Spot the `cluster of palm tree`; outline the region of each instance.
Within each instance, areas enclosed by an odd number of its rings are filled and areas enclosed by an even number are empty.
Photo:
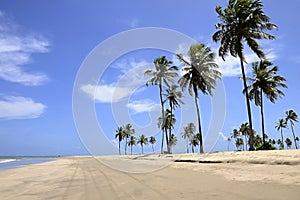
[[[179,107],[184,103],[181,101],[182,92],[176,90],[180,87],[182,91],[188,90],[189,94],[194,97],[197,112],[198,132],[198,138],[200,146],[200,152],[204,153],[203,146],[200,113],[198,102],[199,92],[200,91],[204,94],[212,94],[213,89],[215,88],[216,80],[221,78],[221,74],[218,70],[218,66],[215,61],[215,55],[210,48],[201,43],[199,43],[191,46],[188,52],[188,56],[186,58],[181,54],[177,54],[178,60],[185,66],[181,69],[186,73],[176,81],[179,85],[176,85],[175,77],[178,77],[178,66],[172,66],[172,61],[167,60],[166,56],[164,56],[154,59],[154,64],[155,68],[153,69],[146,70],[144,74],[152,77],[146,82],[147,87],[150,84],[159,86],[159,90],[161,106],[161,115],[158,119],[158,125],[162,132],[161,153],[163,153],[164,138],[166,138],[167,152],[171,154],[171,149],[177,142],[177,138],[172,132],[176,119],[172,111]],[[169,108],[165,109],[165,102],[169,102]],[[166,99],[163,99],[163,92],[164,88],[166,92],[165,95]]]
[[[132,147],[138,144],[140,144],[142,152],[142,154],[144,153],[143,149],[144,145],[146,145],[149,143],[151,143],[153,152],[154,154],[154,148],[153,146],[156,141],[155,137],[153,136],[149,137],[149,139],[143,134],[138,137],[137,138],[133,136],[135,134],[135,130],[132,125],[128,123],[124,126],[119,126],[116,131],[115,137],[118,141],[119,156],[120,154],[121,156],[121,143],[125,138],[125,147],[124,152],[126,156],[127,152],[127,146],[130,146],[131,156],[132,154]]]
[[[187,153],[189,153],[189,148],[191,145],[192,149],[192,153],[196,152],[195,151],[195,149],[199,144],[200,146],[200,135],[199,133],[195,134],[196,128],[193,122],[189,122],[184,128],[183,126],[183,132],[181,134],[182,138],[186,140],[186,143]],[[200,151],[200,148],[199,149]]]
[[[280,145],[280,149],[284,149],[284,145],[283,130],[284,128],[288,128],[288,122],[290,125],[291,131],[293,136],[295,148],[298,149],[297,141],[298,143],[299,141],[299,137],[296,136],[294,130],[294,122],[298,122],[298,117],[295,111],[291,110],[289,110],[284,113],[286,114],[285,118],[281,118],[276,124],[275,128],[279,131],[280,131],[281,139],[282,140],[278,139],[277,143]],[[291,147],[292,143],[292,141],[288,138],[286,138],[285,142],[287,145],[287,147]]]

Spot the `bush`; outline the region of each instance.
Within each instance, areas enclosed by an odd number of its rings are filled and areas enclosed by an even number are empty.
[[[255,149],[258,150],[276,150],[276,147],[270,143],[269,142],[265,142],[265,145],[261,145],[257,148]]]

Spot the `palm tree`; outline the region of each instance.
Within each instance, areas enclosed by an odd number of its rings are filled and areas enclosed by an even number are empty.
[[[240,133],[237,129],[233,129],[233,132],[231,134],[231,138],[234,138],[235,139],[235,143],[237,139],[240,135]]]
[[[187,143],[186,145],[187,151],[188,154],[189,152],[189,144],[192,138],[195,133],[195,128],[196,130],[194,123],[191,122],[187,124],[188,125],[184,127],[184,131],[181,134],[183,139],[186,139]]]
[[[154,149],[153,145],[156,141],[156,138],[153,136],[152,135],[149,139],[149,143],[150,142],[152,146],[153,153],[154,155]]]
[[[227,138],[228,144],[228,150],[229,152],[230,141],[231,143],[231,138],[229,137]]]
[[[284,144],[282,140],[278,139],[277,142],[278,146],[279,144],[279,149],[284,149]]]
[[[125,128],[124,129],[125,146],[125,156],[126,154],[127,140],[129,137],[135,133],[135,129],[133,128],[131,124],[126,124]]]
[[[134,136],[130,136],[130,138],[128,142],[128,146],[132,147],[131,148],[131,156],[132,154],[132,148],[135,144],[136,145],[135,137]]]
[[[287,148],[289,148],[290,149],[292,145],[292,141],[288,138],[286,138],[285,142],[287,146]]]
[[[276,38],[264,31],[269,30],[275,29],[278,27],[274,24],[270,23],[270,18],[264,13],[263,8],[263,3],[259,0],[229,0],[227,8],[222,9],[221,5],[216,7],[216,11],[221,22],[215,25],[216,29],[220,29],[214,33],[212,37],[215,42],[221,41],[221,45],[219,49],[219,54],[225,61],[225,57],[229,53],[234,57],[239,57],[241,67],[243,82],[244,89],[248,88],[247,87],[246,78],[244,64],[246,60],[244,56],[244,41],[249,46],[252,51],[260,58],[265,58],[265,55],[256,40],[267,39],[271,40]],[[250,102],[248,92],[246,89],[245,94],[248,116],[249,123],[251,132],[253,130],[252,121]],[[254,150],[253,131],[250,135],[250,145],[249,150]]]
[[[154,63],[155,69],[149,69],[144,72],[144,75],[151,76],[153,76],[146,83],[146,87],[150,84],[159,86],[159,91],[161,106],[162,118],[164,121],[165,117],[164,108],[164,104],[162,95],[163,89],[163,84],[164,84],[169,87],[169,82],[174,82],[173,78],[178,76],[177,72],[178,68],[177,66],[170,66],[172,65],[172,61],[168,61],[165,55],[161,57],[154,59]],[[162,137],[161,152],[163,155],[163,145],[164,133],[164,129],[162,126]]]
[[[294,122],[298,122],[298,117],[296,113],[294,113],[296,112],[292,110],[288,110],[287,112],[286,110],[286,121],[287,123],[290,122],[291,129],[294,139],[295,144],[295,148],[298,149],[296,141],[296,139],[294,131]]]
[[[241,125],[239,131],[244,136],[245,140],[244,145],[245,143],[246,149],[247,151],[247,142],[248,144],[247,138],[250,134],[251,133],[250,130],[251,130],[248,123],[247,122],[242,124]],[[244,149],[244,146],[243,147]]]
[[[169,142],[170,148],[170,153],[172,153],[172,147],[176,145],[178,141],[176,136],[173,134],[171,134]]]
[[[148,138],[143,134],[141,135],[140,135],[137,141],[137,144],[140,144],[142,149],[142,155],[143,153],[143,146],[147,144],[148,144]]]
[[[281,139],[282,149],[284,149],[284,145],[283,140],[284,142],[282,130],[283,128],[287,128],[287,123],[285,119],[280,119],[276,124],[275,128],[276,128],[278,132],[280,130],[281,135]]]
[[[261,60],[260,62],[256,62],[252,63],[253,74],[253,78],[248,78],[248,80],[252,82],[251,83],[247,88],[249,93],[249,96],[250,100],[254,100],[255,104],[255,105],[260,107],[261,116],[262,136],[263,146],[265,146],[265,140],[266,142],[265,135],[264,117],[263,104],[263,94],[273,103],[275,103],[275,100],[284,96],[284,94],[280,89],[279,91],[278,87],[288,88],[287,87],[283,82],[287,80],[281,76],[277,75],[276,75],[278,71],[278,67],[276,66],[270,69],[268,69],[272,64],[270,61],[266,60]]]
[[[173,110],[181,106],[179,105],[184,103],[183,102],[181,99],[182,97],[182,93],[181,91],[177,91],[178,85],[173,84],[165,91],[168,93],[164,94],[166,98],[164,101],[164,103],[169,102],[170,112],[170,116],[173,116]],[[171,134],[172,128],[170,125],[169,130],[169,138],[171,138]],[[172,118],[170,118],[170,124],[173,124]]]
[[[199,134],[195,134],[197,135],[193,135],[192,139],[190,140],[190,144],[192,147],[192,153],[194,153],[194,148],[198,146],[199,144]]]
[[[124,135],[124,130],[122,126],[121,126],[117,128],[115,138],[119,139],[118,140],[119,148],[119,155],[121,155],[121,150],[120,146],[122,139],[123,141]]]
[[[235,144],[237,149],[237,150],[241,150],[241,148],[239,147],[244,146],[244,142],[242,138],[238,137],[236,140]]]
[[[204,153],[204,150],[202,138],[202,130],[201,125],[200,112],[198,102],[199,92],[198,94],[199,89],[203,94],[207,94],[212,95],[214,89],[216,84],[216,80],[221,78],[221,74],[218,70],[218,66],[215,61],[215,55],[210,48],[201,43],[197,43],[199,44],[192,45],[189,50],[188,55],[188,60],[184,58],[182,54],[177,54],[178,59],[185,67],[182,69],[186,72],[178,81],[181,88],[184,90],[188,89],[189,94],[194,97],[196,107],[197,115],[198,129],[200,136],[200,153]]]

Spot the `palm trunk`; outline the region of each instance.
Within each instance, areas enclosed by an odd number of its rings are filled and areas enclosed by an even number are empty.
[[[228,141],[228,153],[229,151],[230,141],[229,143]]]
[[[172,125],[172,117],[173,109],[172,102],[170,102],[170,113],[171,117],[170,120],[169,135],[169,141],[171,139]],[[171,148],[168,144],[168,150],[169,148],[168,153],[171,153]],[[170,145],[170,142],[169,143]]]
[[[121,154],[120,141],[119,142],[119,155],[121,155]]]
[[[142,152],[143,155],[143,144],[141,144]]]
[[[243,59],[240,55],[240,61],[242,74],[243,80],[243,84],[245,92],[247,108],[249,124],[250,128],[249,143],[249,150],[252,151],[254,150],[254,141],[252,121],[251,110],[249,96],[247,88],[246,77],[244,68]]]
[[[281,133],[282,145],[282,146],[284,150],[284,143],[283,138],[282,127],[281,129]]]
[[[262,127],[262,135],[263,145],[265,148],[265,135],[264,120],[263,105],[263,93],[262,89],[260,89],[261,101],[261,121],[262,125],[261,123]]]
[[[295,135],[293,125],[291,121],[291,125],[292,133],[294,138],[295,148],[298,149],[297,144],[296,138]]]
[[[162,137],[161,150],[161,154],[163,154],[163,150],[164,134],[164,129],[165,117],[164,104],[162,94],[162,82],[160,79],[159,88],[161,105],[162,117],[162,128],[161,126],[162,132]]]
[[[127,147],[127,136],[125,139],[125,156],[127,153],[126,154]]]
[[[154,148],[152,143],[152,147],[153,153],[154,155]]]
[[[168,135],[167,128],[164,129],[165,132],[166,140],[167,152],[170,153],[169,139]]]
[[[187,146],[186,144],[187,149],[187,153],[189,153],[189,141],[187,137]]]
[[[202,136],[201,124],[200,113],[198,103],[198,99],[196,93],[195,94],[195,102],[197,113],[198,124],[198,128],[200,136],[199,140],[200,146],[199,150],[201,152],[199,153],[204,153],[203,143]]]
[[[131,146],[131,156],[132,154],[132,144]]]

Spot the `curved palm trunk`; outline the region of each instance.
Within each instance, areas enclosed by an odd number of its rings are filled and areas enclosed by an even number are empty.
[[[261,121],[262,125],[261,123],[262,127],[262,135],[263,145],[265,148],[265,133],[264,120],[263,105],[263,93],[262,89],[260,89],[261,101]]]
[[[162,81],[160,80],[159,88],[161,105],[162,115],[162,128],[161,126],[162,133],[162,137],[161,150],[161,154],[163,154],[163,150],[164,136],[164,127],[163,125],[165,120],[164,105],[162,94]]]
[[[283,137],[282,128],[280,128],[281,130],[281,134],[282,144],[283,150],[284,148],[284,144]]]
[[[202,136],[201,124],[200,113],[198,103],[198,99],[196,95],[196,92],[195,95],[195,102],[197,113],[198,128],[200,136],[199,140],[200,146],[199,151],[201,152],[199,153],[204,153],[203,143]]]
[[[295,135],[293,125],[291,121],[291,125],[292,133],[294,138],[295,148],[298,149],[297,144],[296,138]]]
[[[252,125],[252,121],[251,110],[249,96],[247,88],[246,77],[244,67],[243,60],[241,56],[238,57],[240,57],[240,61],[242,74],[243,80],[243,84],[245,91],[246,100],[247,108],[248,117],[250,129],[249,140],[249,149],[250,151],[254,150],[254,142]]]

